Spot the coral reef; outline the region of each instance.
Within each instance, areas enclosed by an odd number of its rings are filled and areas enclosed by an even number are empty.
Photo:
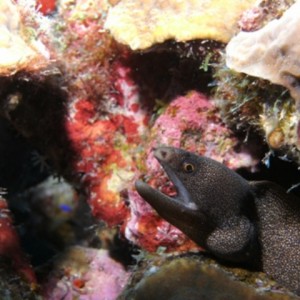
[[[154,125],[151,129],[150,144],[147,151],[147,165],[150,170],[157,170],[158,163],[154,161],[151,151],[152,148],[161,145],[167,145],[189,149],[191,151],[210,157],[223,163],[234,169],[244,167],[253,168],[257,162],[248,154],[244,152],[238,152],[238,141],[230,130],[224,126],[216,108],[213,102],[204,95],[194,91],[192,91],[186,95],[176,98],[166,107],[164,112],[157,118]]]
[[[215,90],[215,97],[223,119],[229,126],[248,132],[255,131],[262,135],[267,143],[272,153],[276,154],[286,159],[292,160],[298,163],[300,162],[298,125],[299,123],[299,114],[294,100],[286,89],[279,85],[274,85],[267,81],[240,73],[238,73],[228,68],[223,62],[216,66],[215,76],[217,86]]]
[[[299,164],[299,91],[298,82],[299,71],[297,67],[297,52],[299,47],[294,37],[297,29],[299,2],[293,4],[289,1],[280,1],[277,8],[271,6],[269,15],[265,11],[265,17],[252,23],[253,19],[245,15],[241,20],[242,28],[249,26],[260,27],[265,23],[264,19],[276,16],[281,18],[271,21],[259,30],[252,32],[241,32],[229,42],[226,48],[225,63],[221,62],[216,68],[217,87],[216,93],[223,116],[230,124],[240,128],[249,128],[249,124],[253,125],[254,130],[261,132],[268,144],[272,153],[278,154],[285,158],[293,160]]]
[[[254,32],[241,32],[230,41],[226,48],[226,63],[228,67],[236,71],[260,78],[266,79],[275,84],[281,85],[289,89],[291,96],[295,99],[297,106],[299,106],[300,96],[300,89],[298,79],[300,70],[297,63],[300,49],[298,41],[294,37],[298,34],[299,22],[298,13],[300,4],[297,0],[283,15],[280,19],[271,21],[261,29]]]
[[[83,300],[113,300],[117,298],[127,283],[130,273],[125,271],[123,266],[119,263],[111,258],[106,250],[98,250],[90,248],[78,247],[72,247],[56,260],[54,268],[44,287],[43,296],[48,300],[63,299],[69,300],[79,298]]]
[[[22,157],[11,164],[12,157],[21,155],[16,150],[6,156],[10,162],[1,164],[1,185],[9,189],[10,206],[17,218],[21,237],[34,247],[37,240],[45,243],[45,247],[27,251],[33,255],[32,260],[37,267],[50,259],[54,253],[62,252],[66,246],[75,244],[83,246],[69,251],[55,264],[53,273],[48,273],[41,285],[45,299],[71,298],[90,299],[115,299],[128,280],[129,273],[104,250],[95,250],[90,247],[114,248],[117,237],[124,247],[120,252],[133,252],[136,245],[144,250],[178,252],[200,249],[178,230],[159,217],[134,189],[134,181],[146,174],[145,181],[170,195],[174,194],[174,188],[167,181],[151,153],[151,148],[164,144],[181,147],[213,158],[234,169],[256,170],[258,159],[249,148],[249,144],[243,143],[222,122],[233,115],[231,122],[246,125],[250,122],[265,128],[270,146],[280,150],[290,142],[290,124],[282,121],[294,119],[294,131],[298,126],[292,99],[284,89],[246,75],[238,74],[220,64],[217,70],[212,68],[212,63],[217,63],[224,45],[240,27],[250,30],[257,29],[266,20],[264,7],[257,16],[245,15],[238,26],[237,21],[244,10],[253,6],[256,1],[143,1],[87,0],[37,1],[19,0],[15,2],[1,0],[0,21],[2,28],[0,53],[4,52],[0,59],[0,114],[30,145],[28,152],[34,151],[35,155],[29,158],[21,146]],[[52,193],[53,178],[19,195],[14,195],[43,179],[50,174],[63,176],[72,186],[60,193]],[[229,82],[218,81],[218,95],[223,99],[223,116],[214,104],[222,102],[210,98],[212,75],[213,70]],[[29,173],[37,176],[24,187],[8,175],[23,169],[23,163],[30,169]],[[243,96],[251,92],[256,93],[257,100],[251,103]],[[100,227],[105,223],[115,228],[107,232]],[[274,93],[268,101],[261,101],[261,97],[266,97],[271,89]],[[32,165],[47,171],[36,174]],[[91,208],[80,206],[80,201],[86,201]],[[8,165],[16,171],[5,174]],[[276,6],[269,1],[263,1],[267,7]],[[147,51],[133,53],[132,49],[143,49]],[[238,105],[242,98],[248,105]],[[93,238],[87,235],[83,231],[92,232]],[[1,142],[5,140],[5,134],[0,134]],[[154,26],[151,33],[148,20]],[[85,215],[89,216],[88,222],[83,221]],[[229,89],[230,80],[235,82]],[[44,277],[38,272],[39,279]]]
[[[233,137],[232,132],[223,125],[215,107],[204,95],[196,92],[190,92],[189,94],[174,99],[157,119],[151,129],[150,135],[147,140],[148,145],[143,158],[139,163],[140,171],[145,174],[145,180],[154,187],[158,188],[169,194],[174,194],[173,188],[163,174],[158,162],[153,157],[152,149],[160,145],[171,145],[177,147],[183,147],[192,151],[211,157],[224,163],[231,168],[236,169],[244,167],[247,168],[255,167],[257,161],[248,153],[240,150],[237,139]],[[168,251],[176,249],[179,250],[196,249],[195,245],[188,240],[180,231],[158,217],[140,197],[135,191],[129,191],[129,197],[131,212],[131,216],[129,221],[125,230],[125,236],[130,240],[149,250],[154,251],[160,246],[166,247]]]
[[[67,117],[65,128],[71,144],[76,153],[73,165],[73,171],[87,191],[88,199],[94,216],[105,221],[110,225],[118,224],[124,220],[128,210],[119,193],[126,188],[126,184],[132,179],[135,169],[132,157],[134,149],[140,140],[140,136],[145,128],[145,121],[147,117],[140,107],[137,87],[132,79],[130,74],[131,70],[123,64],[121,58],[127,55],[115,44],[112,39],[103,29],[103,21],[108,5],[105,1],[78,1],[74,7],[67,2],[62,6],[59,17],[64,27],[59,29],[59,34],[63,33],[65,38],[61,40],[60,49],[61,60],[65,57],[65,65],[68,81],[69,96]],[[103,8],[95,16],[95,12],[100,7]],[[75,33],[72,28],[79,28]],[[100,44],[95,46],[95,41]]]
[[[141,138],[141,133],[144,129],[144,122],[147,116],[142,112],[138,103],[137,92],[135,87],[128,74],[128,70],[121,65],[117,67],[116,72],[119,78],[115,77],[116,89],[120,101],[126,101],[106,112],[109,117],[93,119],[97,112],[97,106],[87,100],[79,100],[73,104],[76,112],[73,117],[67,124],[68,133],[80,156],[75,168],[77,172],[83,174],[81,181],[86,187],[89,196],[89,200],[94,216],[105,221],[111,225],[118,224],[123,221],[126,217],[128,210],[120,194],[132,180],[136,169],[133,159],[136,147]]]
[[[139,106],[137,89],[130,77],[130,69],[119,62],[113,64],[114,57],[118,55],[119,50],[109,35],[102,30],[103,18],[107,5],[105,1],[78,2],[75,6],[65,2],[60,9],[60,13],[57,18],[60,22],[61,27],[55,27],[55,34],[59,35],[63,34],[63,38],[55,39],[50,45],[51,52],[55,47],[55,53],[50,55],[64,62],[64,79],[58,74],[53,74],[53,69],[34,73],[17,72],[14,76],[1,78],[1,114],[11,122],[17,130],[30,139],[41,152],[45,154],[45,160],[50,160],[55,169],[69,179],[86,187],[93,214],[111,225],[121,223],[125,218],[127,209],[119,194],[125,187],[126,183],[132,178],[133,170],[131,153],[123,144],[130,143],[133,147],[138,143],[147,117]],[[94,12],[96,7],[104,7],[96,17]],[[98,38],[100,47],[94,47],[94,42]],[[74,27],[78,29],[74,34]]]
[[[169,39],[174,39],[177,41],[187,41],[197,39],[208,39],[226,42],[233,36],[237,29],[237,21],[243,11],[255,4],[255,0],[239,1],[227,1],[217,0],[203,1],[199,0],[179,1],[145,1],[138,6],[136,1],[128,0],[123,0],[109,10],[106,22],[105,27],[110,30],[115,39],[119,42],[128,45],[134,50],[148,48],[155,44],[163,42]]]

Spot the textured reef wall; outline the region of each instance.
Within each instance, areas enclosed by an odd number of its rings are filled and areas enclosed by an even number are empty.
[[[62,176],[72,185],[74,192],[86,201],[96,222],[103,222],[114,228],[124,241],[145,251],[164,251],[168,253],[198,251],[198,247],[181,232],[159,217],[134,189],[134,182],[141,178],[152,186],[170,195],[176,192],[152,155],[152,148],[162,145],[180,147],[212,158],[235,170],[241,170],[254,176],[261,166],[259,162],[271,150],[274,155],[284,156],[299,164],[299,133],[298,40],[292,37],[297,35],[299,2],[287,1],[200,1],[112,1],[100,0],[52,1],[0,0],[0,117],[40,153],[39,164],[49,165],[52,174]],[[63,298],[64,291],[70,297],[84,293],[99,297],[95,277],[115,273],[107,284],[113,283],[113,289],[107,292],[107,299],[114,299],[128,281],[129,273],[109,257],[107,252],[94,251],[88,241],[83,241],[76,255],[82,264],[109,264],[100,275],[93,269],[79,271],[66,257],[66,262],[60,262],[54,267],[65,275],[62,279],[55,273],[43,288],[46,299]],[[0,230],[4,245],[10,241],[3,226]],[[30,269],[26,266],[26,276],[35,283]],[[53,289],[57,292],[57,296],[50,295]],[[59,288],[63,285],[67,291]],[[118,276],[124,279],[121,283]]]
[[[230,41],[226,48],[226,65],[235,71],[268,80],[272,83],[280,85],[288,88],[291,95],[298,104],[299,100],[299,87],[297,81],[299,75],[298,62],[299,45],[295,38],[299,25],[298,11],[300,6],[299,2],[296,2],[283,14],[281,18],[273,20],[259,30],[252,32],[241,32]],[[289,30],[286,32],[287,26]]]
[[[287,88],[291,97],[294,100],[283,100],[284,96],[284,92],[275,99],[271,109],[264,107],[260,122],[266,134],[270,147],[276,149],[283,147],[289,148],[289,152],[297,152],[299,147],[298,138],[299,91],[298,80],[299,75],[298,62],[299,45],[296,39],[294,38],[297,33],[299,20],[297,13],[299,9],[299,2],[296,2],[283,14],[281,18],[273,20],[259,30],[252,32],[242,32],[232,39],[226,48],[226,65],[232,70],[259,78],[268,80],[270,82]],[[294,146],[297,149],[293,150]]]
[[[118,42],[129,45],[133,50],[150,48],[153,45],[163,42],[169,39],[174,39],[178,41],[186,41],[198,39],[211,39],[227,43],[237,30],[237,22],[241,13],[247,9],[254,5],[255,1],[251,0],[243,1],[221,1],[217,0],[203,1],[194,0],[190,1],[147,1],[140,3],[129,0],[127,1],[121,1],[115,6],[109,10],[108,16],[105,25],[111,32]]]

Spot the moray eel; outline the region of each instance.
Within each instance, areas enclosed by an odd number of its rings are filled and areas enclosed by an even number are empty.
[[[295,196],[288,194],[280,187],[273,183],[267,181],[249,182],[222,164],[206,157],[196,155],[190,152],[171,147],[159,147],[154,150],[154,155],[165,171],[177,190],[177,194],[174,198],[164,194],[140,180],[136,181],[136,190],[157,212],[160,216],[178,228],[190,238],[217,258],[228,262],[252,267],[265,272],[278,282],[300,295],[300,201]]]

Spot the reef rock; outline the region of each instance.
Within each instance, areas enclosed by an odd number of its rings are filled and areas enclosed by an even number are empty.
[[[75,299],[89,300],[87,299],[108,300],[115,300],[122,291],[128,280],[130,273],[125,271],[124,267],[118,262],[112,259],[109,255],[108,251],[76,246],[71,248],[62,255],[55,263],[54,268],[44,287],[43,296],[49,300],[64,299],[68,300]]]
[[[19,275],[24,277],[29,283],[35,285],[36,281],[35,275],[32,268],[25,257],[20,245],[20,241],[17,232],[13,226],[13,221],[6,201],[0,194],[0,257],[3,262],[8,262],[11,266]]]
[[[220,300],[224,299],[239,300],[249,299],[256,300],[287,300],[298,299],[297,297],[287,293],[284,293],[274,281],[268,280],[264,274],[260,273],[251,273],[240,269],[224,268],[210,260],[204,259],[200,256],[191,256],[189,257],[173,258],[164,260],[163,258],[150,260],[146,263],[146,267],[139,270],[134,274],[130,284],[118,299],[121,300],[150,300],[154,299],[177,300],[190,300],[207,299]]]
[[[24,70],[30,71],[42,68],[48,64],[49,54],[42,42],[36,38],[38,34],[34,31],[32,26],[26,26],[26,14],[30,15],[30,9],[33,9],[30,5],[31,1],[27,2],[27,4],[17,6],[13,1],[7,0],[0,0],[0,75],[10,75],[16,73],[17,71]]]
[[[208,1],[198,0],[181,1],[175,0],[165,1],[161,0],[151,1],[143,1],[123,0],[109,10],[108,16],[105,25],[106,28],[110,30],[115,39],[119,42],[128,45],[134,50],[147,48],[157,43],[161,43],[169,39],[174,39],[177,41],[186,41],[196,39],[210,39],[222,42],[228,42],[237,30],[237,22],[242,12],[254,5],[256,0],[239,1],[233,0],[228,1],[220,0],[212,0]]]
[[[298,165],[300,163],[299,122],[299,112],[296,108],[295,102],[286,88],[280,85],[273,85],[270,81],[255,77],[245,74],[236,72],[228,68],[223,61],[217,66],[215,75],[217,86],[215,92],[214,98],[218,99],[217,103],[223,120],[226,124],[239,130],[250,131],[248,130],[258,131],[263,137],[267,143],[271,151],[270,153],[278,155],[286,159],[295,161]],[[266,158],[267,163],[269,154]]]
[[[295,100],[298,107],[300,103],[300,86],[299,82],[300,68],[299,64],[300,44],[296,37],[299,35],[300,21],[299,14],[300,6],[300,2],[296,1],[283,15],[280,19],[271,21],[261,29],[253,32],[241,32],[228,43],[226,50],[226,63],[228,67],[238,72],[245,73],[249,75],[269,80],[272,83],[281,85],[289,89],[291,95]]]

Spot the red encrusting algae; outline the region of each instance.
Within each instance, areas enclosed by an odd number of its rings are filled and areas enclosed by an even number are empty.
[[[18,274],[20,276],[27,280],[32,286],[36,286],[36,278],[33,270],[23,252],[21,248],[20,243],[19,237],[13,225],[13,221],[7,204],[6,200],[0,196],[0,257],[6,259],[10,260],[13,267]]]
[[[114,76],[115,80],[113,89],[114,93],[110,95],[109,102],[105,112],[99,113],[99,108],[103,107],[101,101],[98,105],[95,101],[90,101],[86,99],[73,100],[73,107],[66,123],[66,128],[71,141],[78,157],[74,167],[76,173],[82,174],[81,182],[86,189],[88,196],[88,200],[92,209],[93,215],[111,225],[121,224],[125,220],[129,210],[120,194],[122,190],[126,189],[126,184],[130,184],[136,170],[132,155],[134,150],[141,141],[142,132],[146,129],[144,121],[147,116],[138,103],[138,96],[137,87],[131,79],[127,68],[121,64],[115,64]],[[116,183],[119,179],[120,183]]]

